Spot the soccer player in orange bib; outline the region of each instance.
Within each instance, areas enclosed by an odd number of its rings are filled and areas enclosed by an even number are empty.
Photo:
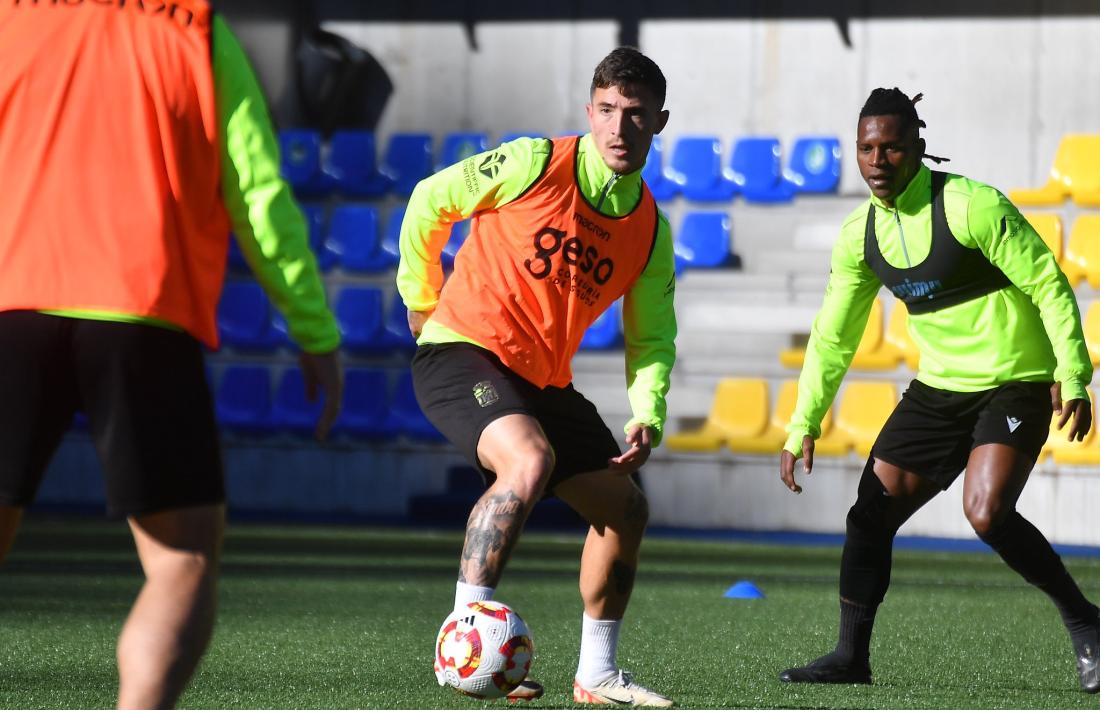
[[[637,683],[615,663],[618,637],[635,578],[639,548],[648,517],[647,501],[632,477],[660,440],[666,414],[665,397],[675,356],[674,261],[670,228],[640,176],[654,135],[666,126],[665,79],[655,63],[633,48],[618,48],[596,67],[587,111],[591,133],[552,140],[521,138],[460,162],[421,182],[411,196],[402,227],[398,287],[419,345],[412,364],[417,399],[431,422],[483,472],[489,487],[469,515],[454,606],[491,598],[531,508],[544,495],[556,495],[590,523],[581,561],[580,589],[584,604],[580,658],[574,685],[574,701],[662,707],[673,701]],[[587,328],[622,296],[627,388],[634,417],[625,426],[627,450],[624,454],[592,404],[573,388],[570,363]],[[473,216],[471,231],[445,284],[440,256],[454,222]],[[528,679],[508,697],[527,700],[543,695],[542,685]]]

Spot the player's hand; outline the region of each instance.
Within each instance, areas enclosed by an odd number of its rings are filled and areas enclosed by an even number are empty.
[[[340,411],[343,391],[343,368],[335,351],[327,353],[315,354],[302,352],[299,357],[299,363],[303,376],[307,400],[311,402],[316,401],[320,390],[324,390],[324,406],[315,429],[315,438],[319,441],[325,441]]]
[[[424,325],[431,316],[434,311],[417,311],[409,310],[407,316],[409,328],[414,338],[419,338],[423,329]]]
[[[795,483],[794,476],[796,457],[785,449],[781,452],[780,461],[780,477],[785,486],[794,493],[802,493],[802,487]],[[813,437],[807,435],[803,437],[802,446],[803,471],[807,475],[812,473],[814,450],[815,446]]]
[[[1092,411],[1091,404],[1088,399],[1074,399],[1063,403],[1061,397],[1061,383],[1055,382],[1051,387],[1051,394],[1053,411],[1059,415],[1057,427],[1061,431],[1072,417],[1073,421],[1069,428],[1067,441],[1083,441],[1091,428],[1092,420]]]
[[[608,466],[611,471],[624,474],[632,473],[641,467],[647,460],[650,455],[653,437],[651,428],[645,425],[634,425],[626,435],[625,441],[630,448],[624,453],[608,460]]]

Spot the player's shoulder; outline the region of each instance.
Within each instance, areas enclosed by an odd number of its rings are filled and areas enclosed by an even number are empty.
[[[1002,192],[992,185],[962,175],[947,173],[943,189],[945,205],[949,212],[954,208],[971,213],[976,210],[993,209],[1000,211],[1010,208],[1011,204]]]
[[[863,229],[865,225],[871,202],[869,198],[860,203],[859,205],[849,212],[842,222],[841,231],[845,233],[856,228]]]

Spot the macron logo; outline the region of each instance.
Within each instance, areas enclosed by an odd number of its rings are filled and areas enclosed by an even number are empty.
[[[1008,426],[1010,433],[1014,433],[1018,427],[1022,424],[1021,420],[1015,417],[1007,416],[1006,418]]]

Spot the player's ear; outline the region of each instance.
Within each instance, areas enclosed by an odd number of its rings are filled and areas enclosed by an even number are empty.
[[[657,121],[657,126],[654,132],[655,135],[661,133],[668,121],[670,113],[666,108],[658,112]]]

